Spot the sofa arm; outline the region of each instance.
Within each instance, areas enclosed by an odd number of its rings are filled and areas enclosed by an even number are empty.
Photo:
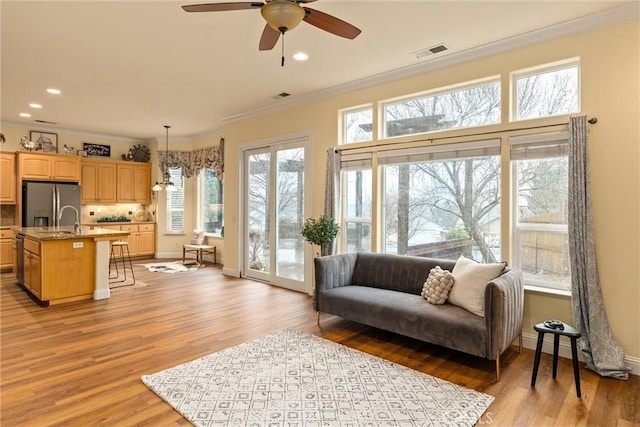
[[[357,258],[357,253],[350,253],[346,254],[341,254],[314,258],[315,270],[315,291],[316,297],[319,292],[338,287],[347,286],[351,284],[354,269]]]
[[[505,351],[522,332],[524,296],[524,284],[522,272],[511,269],[489,283],[485,290],[485,325],[487,358],[494,361],[500,353]]]

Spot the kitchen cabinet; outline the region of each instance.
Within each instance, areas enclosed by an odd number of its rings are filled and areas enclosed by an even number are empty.
[[[81,171],[82,177],[81,184],[82,192],[81,203],[85,204],[92,203],[116,203],[116,196],[117,168],[116,163],[105,161],[89,160],[83,159],[81,162]]]
[[[121,230],[130,232],[131,234],[125,239],[129,244],[129,250],[132,257],[151,256],[155,255],[155,224],[133,224],[129,225],[122,225]]]
[[[98,224],[99,227],[118,230],[127,231],[131,232],[128,236],[118,239],[121,241],[127,241],[130,254],[131,257],[155,256],[155,224],[136,224],[108,225]]]
[[[81,177],[81,166],[80,157],[68,155],[64,155],[37,153],[18,153],[18,176],[23,180],[33,179],[34,180],[54,180],[80,182]]]
[[[95,285],[95,242],[91,239],[78,239],[44,240],[40,241],[26,237],[24,241],[24,251],[23,255],[24,269],[24,278],[23,285],[35,296],[42,301],[47,301],[52,304],[92,298]],[[72,272],[73,277],[68,276]]]
[[[13,263],[15,240],[15,236],[13,231],[8,229],[0,229],[0,271],[9,271],[13,269]]]
[[[130,203],[151,204],[151,164],[143,163],[127,162],[129,163],[118,163],[117,168],[117,203]]]
[[[16,187],[15,154],[6,152],[0,152],[0,204],[16,204]]]
[[[40,249],[40,242],[30,239],[25,238],[24,241],[23,264],[24,272],[24,279],[23,284],[33,295],[42,300],[42,279]]]

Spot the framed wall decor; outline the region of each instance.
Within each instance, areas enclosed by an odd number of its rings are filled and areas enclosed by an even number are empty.
[[[77,155],[83,157],[87,157],[88,155],[87,151],[85,150],[77,150]]]
[[[82,142],[83,146],[82,150],[87,152],[88,156],[111,157],[110,149],[110,145],[92,143],[88,142]]]
[[[30,131],[30,139],[35,145],[34,150],[38,151],[56,153],[58,152],[58,135],[54,133],[43,132],[37,131]]]

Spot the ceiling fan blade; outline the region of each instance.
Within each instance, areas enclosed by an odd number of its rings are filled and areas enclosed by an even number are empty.
[[[361,33],[361,30],[354,26],[340,19],[333,16],[317,10],[305,7],[306,14],[303,20],[312,25],[323,30],[344,38],[353,39]]]
[[[259,50],[261,51],[270,50],[274,47],[278,40],[281,33],[273,28],[268,24],[266,24],[261,37],[259,44]]]
[[[227,11],[234,10],[253,9],[260,8],[265,4],[261,2],[230,2],[228,3],[218,3],[202,4],[186,5],[181,7],[187,12],[208,12]]]

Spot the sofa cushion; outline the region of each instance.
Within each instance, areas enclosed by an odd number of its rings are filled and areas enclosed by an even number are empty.
[[[445,303],[448,297],[450,291],[454,283],[453,275],[447,270],[443,270],[439,265],[430,270],[429,276],[424,284],[421,295],[431,304],[440,305]]]
[[[359,252],[354,268],[351,285],[363,286],[379,288],[414,294],[419,297],[424,283],[432,267],[439,265],[445,269],[452,270],[454,263],[450,261],[423,257],[405,256],[400,256],[392,254]]]
[[[483,319],[460,307],[449,304],[439,305],[432,305],[419,295],[361,286],[347,286],[323,291],[320,296],[329,313],[378,328],[479,356],[485,357],[485,348],[487,336]]]
[[[484,296],[486,285],[501,274],[506,266],[505,262],[489,264],[478,263],[461,255],[455,265],[452,272],[454,279],[454,285],[450,291],[448,301],[453,304],[463,308],[479,316],[484,317]]]

